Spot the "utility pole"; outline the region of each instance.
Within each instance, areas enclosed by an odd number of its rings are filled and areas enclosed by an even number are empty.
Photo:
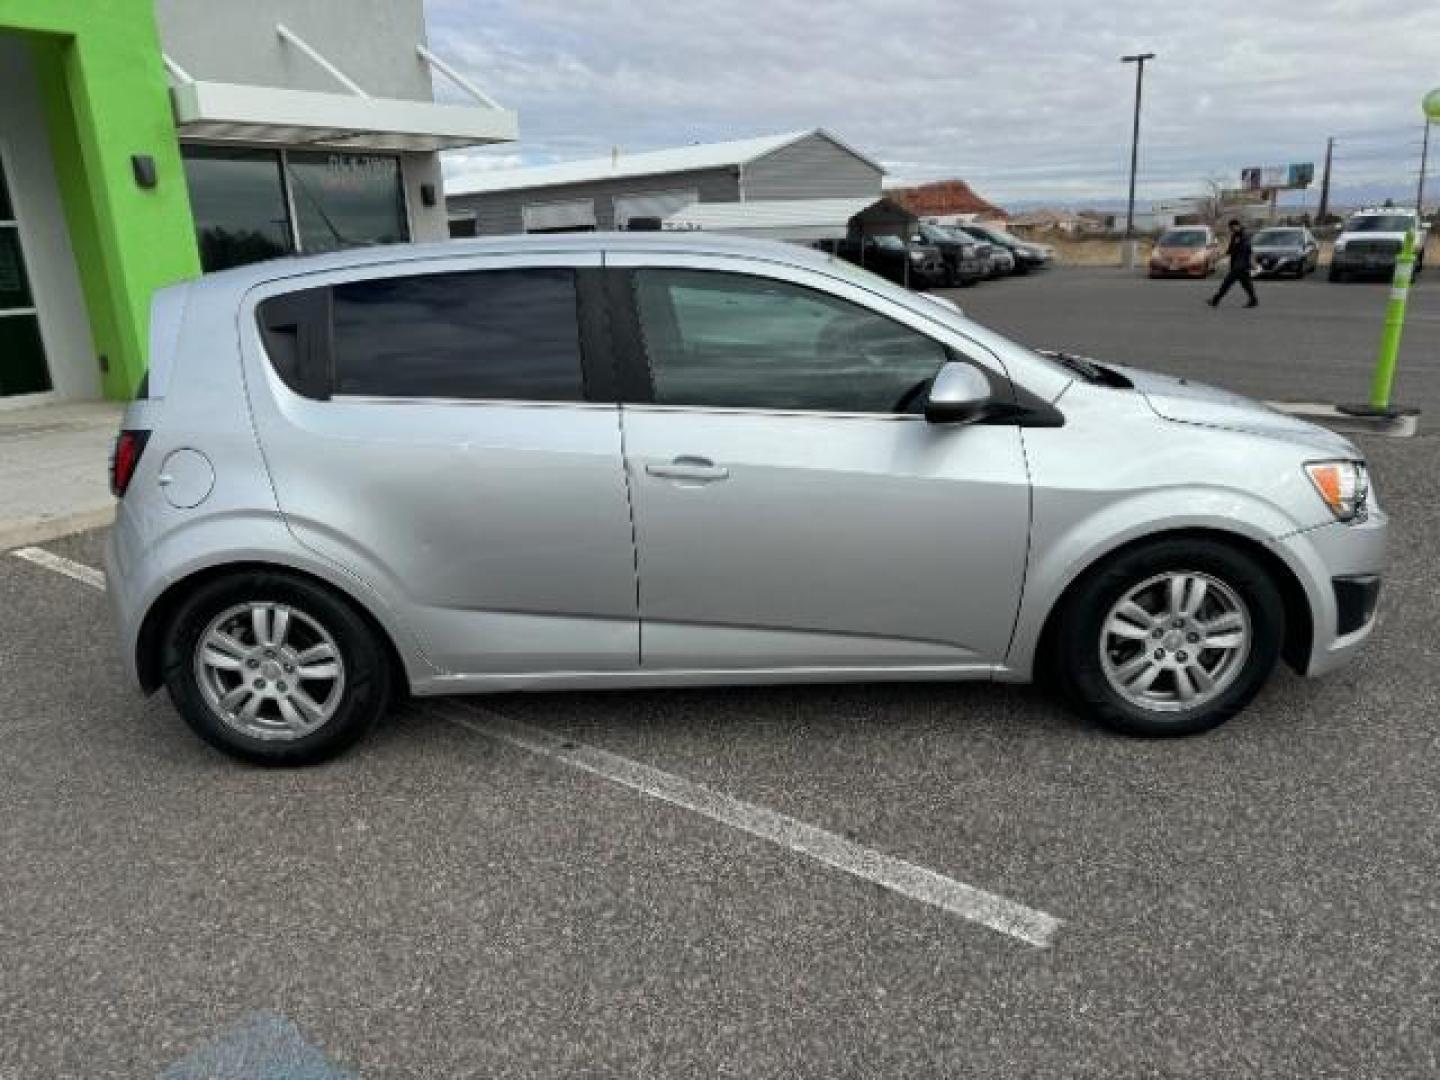
[[[1334,137],[1328,137],[1325,157],[1319,205],[1315,221],[1316,226],[1323,225],[1329,209],[1329,198],[1331,179],[1331,171]]]
[[[1124,258],[1126,268],[1133,268],[1135,259],[1134,240],[1134,209],[1136,178],[1138,159],[1138,147],[1144,68],[1146,61],[1156,57],[1154,52],[1122,56],[1121,61],[1125,63],[1133,63],[1137,65],[1130,169],[1125,238],[1125,253]]]
[[[1427,116],[1425,122],[1417,192],[1416,207],[1417,213],[1423,223],[1423,204],[1427,165],[1429,133],[1431,122]]]

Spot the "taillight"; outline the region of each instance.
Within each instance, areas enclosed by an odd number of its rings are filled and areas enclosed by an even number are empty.
[[[121,498],[125,495],[150,435],[149,430],[122,430],[116,439],[111,457],[110,486],[113,495],[117,498]]]

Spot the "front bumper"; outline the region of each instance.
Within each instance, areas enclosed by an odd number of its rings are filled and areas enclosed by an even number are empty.
[[[947,273],[944,263],[938,262],[927,262],[922,264],[910,264],[909,273],[909,282],[911,286],[917,286],[925,288],[937,286],[942,286],[946,283]]]
[[[959,259],[954,263],[957,278],[975,280],[981,278],[988,272],[988,265],[977,258],[973,257],[968,259]]]
[[[1256,256],[1252,266],[1252,277],[1262,277],[1294,273],[1302,269],[1305,265],[1304,256]]]
[[[1185,263],[1173,264],[1167,261],[1154,262],[1149,263],[1149,272],[1152,277],[1204,277],[1208,270],[1208,264],[1203,262],[1197,263]]]
[[[1376,507],[1365,520],[1348,524],[1338,522],[1309,529],[1273,542],[1278,552],[1298,574],[1309,601],[1312,626],[1312,638],[1310,652],[1301,665],[1303,675],[1318,676],[1340,668],[1353,659],[1376,625],[1389,528],[1388,516]]]
[[[1393,274],[1398,256],[1393,253],[1376,253],[1354,254],[1348,253],[1333,253],[1330,265],[1332,270],[1350,274],[1361,275],[1371,274],[1387,276]]]

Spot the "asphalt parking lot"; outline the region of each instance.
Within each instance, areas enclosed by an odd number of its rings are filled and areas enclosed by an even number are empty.
[[[1365,440],[1396,535],[1381,623],[1362,664],[1319,682],[1281,672],[1247,714],[1209,736],[1170,743],[1126,740],[1081,725],[1037,689],[978,685],[862,686],[498,697],[406,706],[353,754],[313,771],[259,771],[217,756],[186,731],[163,696],[142,701],[123,682],[103,596],[92,585],[11,555],[0,556],[0,733],[0,1077],[664,1076],[1419,1077],[1440,1073],[1440,818],[1437,517],[1440,441]],[[1074,271],[965,289],[957,297],[976,316],[1029,341],[1165,368],[1270,398],[1330,398],[1367,374],[1385,289],[1262,283],[1262,308],[1209,311],[1199,284],[1132,281],[1112,271]],[[624,762],[797,822],[1060,920],[1042,948],[615,779]],[[1440,345],[1440,281],[1418,291],[1399,396],[1440,407],[1431,359]],[[91,532],[44,545],[52,554],[95,568],[103,535]],[[494,733],[534,731],[543,754]]]
[[[1263,400],[1341,402],[1366,400],[1390,289],[1385,282],[1328,283],[1322,270],[1302,280],[1256,280],[1260,307],[1245,310],[1243,293],[1234,288],[1217,310],[1203,303],[1219,286],[1220,274],[1205,281],[1178,279],[1146,280],[1142,274],[1102,268],[1059,268],[945,292],[977,319],[1029,345],[1062,349],[1210,381]],[[1425,272],[1411,290],[1394,401],[1440,417],[1440,269]]]

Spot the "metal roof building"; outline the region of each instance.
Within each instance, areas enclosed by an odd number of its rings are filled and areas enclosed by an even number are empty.
[[[756,202],[763,200],[880,199],[883,167],[822,129],[633,154],[616,153],[604,158],[498,171],[468,181],[446,196],[455,235],[487,235],[526,232],[627,229],[636,218],[649,219],[650,226],[693,204]]]
[[[763,200],[740,203],[694,203],[663,218],[662,228],[667,231],[705,231],[795,242],[808,242],[844,238],[857,230],[871,234],[908,234],[916,220],[915,216],[887,198],[870,196],[859,198],[838,198]]]

